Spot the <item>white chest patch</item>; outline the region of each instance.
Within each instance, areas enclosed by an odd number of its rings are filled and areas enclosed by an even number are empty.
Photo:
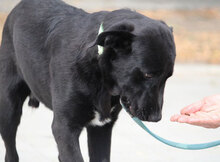
[[[100,114],[96,111],[94,111],[94,119],[91,120],[89,124],[93,126],[102,126],[112,121],[111,120],[110,118],[106,118],[105,120],[100,121]]]

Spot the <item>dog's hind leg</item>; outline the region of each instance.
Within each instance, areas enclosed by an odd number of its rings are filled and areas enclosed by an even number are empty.
[[[22,113],[22,106],[25,99],[28,95],[29,95],[30,91],[28,87],[24,81],[19,76],[17,72],[17,69],[12,58],[13,52],[13,48],[11,43],[7,39],[7,37],[4,37],[1,48],[0,49],[0,133],[4,142],[6,150],[5,161],[6,162],[18,162],[18,156],[16,148],[16,136],[17,128],[20,122],[20,118]]]
[[[5,76],[2,72],[2,68],[0,74],[0,132],[3,140],[5,144],[6,152],[5,158],[5,162],[18,162],[18,155],[16,149],[16,136],[17,128],[20,122],[20,118],[22,113],[22,106],[25,99],[27,97],[29,93],[29,89],[25,83],[18,78],[20,77],[13,76],[8,73],[7,75],[5,72]],[[1,61],[0,64],[2,63]]]
[[[18,78],[14,76],[9,76],[9,74],[3,76],[1,72],[0,77],[0,132],[3,140],[5,144],[6,151],[5,162],[18,162],[18,157],[16,149],[16,136],[17,128],[20,122],[20,118],[22,113],[22,106],[25,99],[28,95],[29,91],[29,89],[25,83]],[[12,80],[7,80],[10,78]]]
[[[97,126],[93,127],[94,126],[91,126],[87,128],[88,140],[89,154],[90,158],[90,162],[110,162],[110,154],[111,142],[111,138],[113,123],[109,123],[101,127]]]

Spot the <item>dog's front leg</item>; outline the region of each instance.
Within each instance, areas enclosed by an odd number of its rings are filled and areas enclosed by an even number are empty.
[[[54,113],[54,117],[52,127],[53,134],[57,143],[59,154],[59,161],[62,162],[83,162],[83,160],[80,149],[79,142],[79,136],[81,132],[81,128],[78,126],[73,126],[71,125],[69,120],[66,116],[66,115],[58,113]]]
[[[101,127],[97,126],[93,127],[94,126],[90,126],[87,128],[88,140],[88,144],[89,150],[90,162],[110,162],[110,156],[111,142],[111,138],[113,123],[109,123]]]

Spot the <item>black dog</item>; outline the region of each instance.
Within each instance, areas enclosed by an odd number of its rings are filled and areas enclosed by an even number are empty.
[[[52,126],[53,133],[58,146],[60,162],[82,162],[83,158],[80,151],[78,138],[83,127],[87,127],[90,162],[110,162],[110,151],[112,127],[121,109],[119,97],[128,108],[131,114],[145,121],[159,121],[161,117],[161,112],[163,101],[163,95],[166,79],[172,75],[175,57],[175,48],[172,31],[164,22],[151,19],[136,12],[124,9],[111,12],[99,12],[90,14],[80,9],[70,6],[59,0],[22,0],[13,10],[8,17],[4,26],[2,43],[0,51],[0,132],[5,144],[6,150],[5,162],[19,162],[15,144],[16,131],[20,121],[23,103],[27,96],[31,96],[29,104],[37,107],[40,101],[52,110],[54,114]],[[104,51],[102,55],[98,55],[97,45],[104,46]],[[99,27],[102,22],[104,27],[104,32],[98,35]]]

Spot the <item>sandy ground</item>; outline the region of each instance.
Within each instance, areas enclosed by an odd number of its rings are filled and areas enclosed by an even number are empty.
[[[165,101],[163,111],[163,119],[158,123],[146,123],[151,129],[154,132],[165,138],[179,142],[192,143],[198,143],[216,140],[220,140],[220,129],[208,129],[191,126],[184,124],[172,123],[168,120],[172,114],[177,113],[184,106],[205,96],[220,93],[220,66],[212,65],[206,65],[176,64],[174,76],[168,80],[165,93]],[[154,139],[135,124],[126,113],[122,111],[114,129],[111,156],[112,162],[193,162],[219,162],[220,156],[220,147],[218,147],[197,151],[192,151],[182,150],[170,147],[163,144]],[[21,162],[58,162],[57,157],[58,155],[56,147],[51,131],[52,112],[42,106],[37,110],[33,110],[27,107],[27,102],[25,105],[21,123],[17,137],[17,145]],[[84,130],[80,138],[81,148],[86,162],[88,162],[86,135],[86,131]],[[0,139],[0,162],[3,162],[4,154],[5,150],[1,138]]]

